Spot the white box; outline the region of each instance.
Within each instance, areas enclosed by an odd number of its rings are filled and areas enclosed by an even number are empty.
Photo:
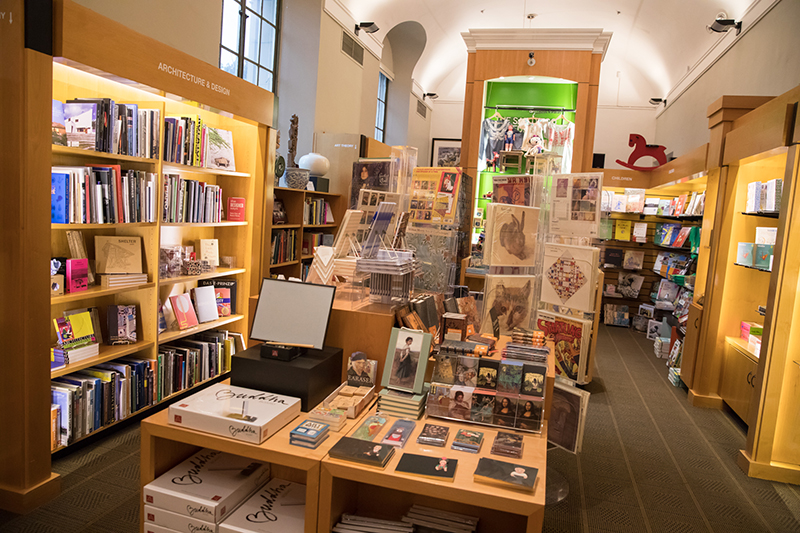
[[[219,526],[218,533],[303,533],[305,529],[305,506],[306,486],[275,478],[271,480],[226,518]]]
[[[267,480],[270,474],[270,465],[209,449],[203,449],[147,485],[143,489],[144,502],[149,505],[209,522],[217,523]]]
[[[218,529],[217,524],[159,508],[146,504],[144,513],[145,517],[145,528],[151,525],[156,525],[172,531],[199,533],[217,533]]]
[[[151,523],[146,522],[143,529],[144,533],[181,533],[176,530],[171,529]]]
[[[260,444],[298,416],[301,410],[301,400],[297,398],[218,383],[169,407],[169,423],[230,438],[241,441]]]
[[[777,227],[756,227],[756,233],[755,244],[762,244],[775,245],[777,236]]]

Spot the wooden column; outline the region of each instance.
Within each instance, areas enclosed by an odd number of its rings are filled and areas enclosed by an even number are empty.
[[[24,0],[3,0],[0,4],[0,55],[3,59],[0,75],[0,166],[3,170],[3,193],[0,197],[0,249],[3,255],[0,268],[6,286],[4,292],[6,305],[0,307],[0,323],[7,336],[3,359],[4,384],[0,389],[0,427],[4,436],[0,452],[0,508],[19,513],[27,512],[58,493],[60,486],[58,476],[51,473],[50,442],[49,323],[40,318],[49,308],[49,275],[50,241],[40,237],[49,233],[52,58],[25,48],[24,15]]]

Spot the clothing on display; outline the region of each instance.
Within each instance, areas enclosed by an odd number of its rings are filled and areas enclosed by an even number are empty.
[[[503,117],[501,120],[495,120],[488,118],[483,121],[479,156],[482,161],[493,157],[493,154],[504,150],[505,133],[508,131],[509,121]]]
[[[571,169],[572,153],[573,140],[575,128],[573,123],[565,119],[563,124],[550,124],[549,145],[550,151],[562,156],[562,173],[570,173]]]

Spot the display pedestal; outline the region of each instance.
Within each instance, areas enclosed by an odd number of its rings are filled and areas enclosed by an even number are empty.
[[[231,385],[300,398],[302,411],[306,412],[320,403],[341,384],[342,351],[340,348],[326,347],[321,350],[309,349],[306,354],[290,361],[262,358],[260,345],[236,354],[232,357]]]

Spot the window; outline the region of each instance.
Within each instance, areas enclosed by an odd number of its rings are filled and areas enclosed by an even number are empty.
[[[377,141],[384,142],[384,138],[386,126],[386,103],[389,79],[381,72],[379,75],[379,84],[377,110],[376,116],[375,131],[374,137]]]
[[[242,78],[271,92],[275,92],[279,28],[280,0],[223,0],[221,41],[219,65],[221,69]]]

